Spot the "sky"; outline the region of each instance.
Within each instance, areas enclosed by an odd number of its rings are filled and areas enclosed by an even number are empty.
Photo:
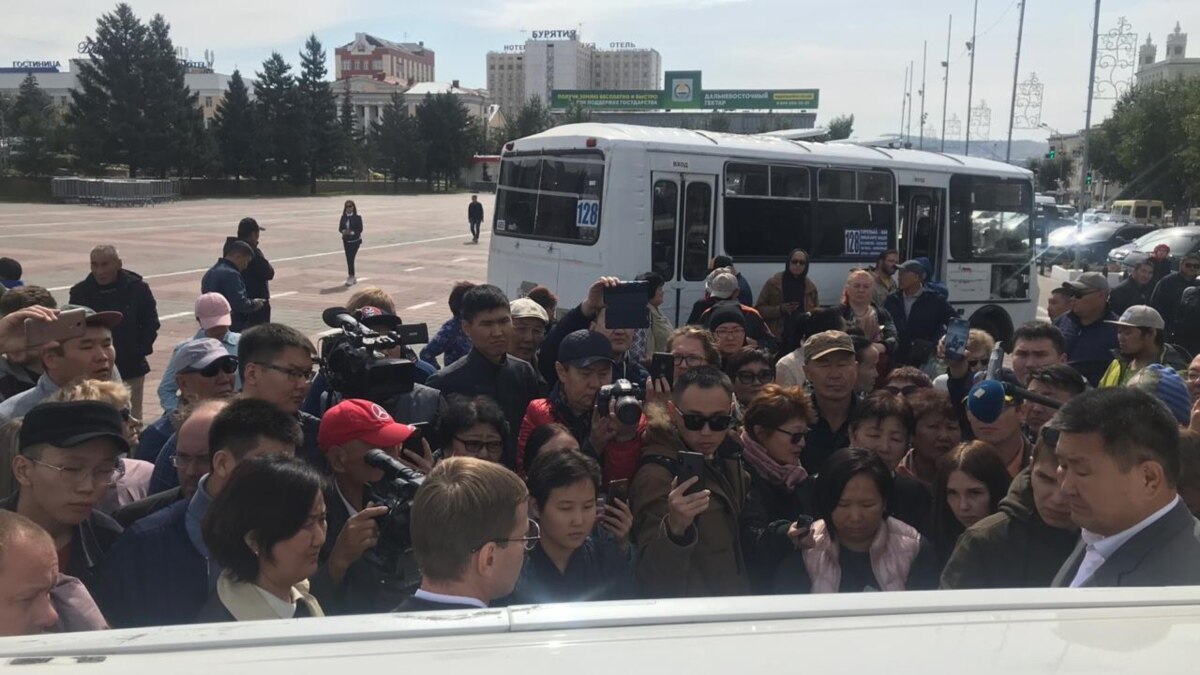
[[[358,31],[397,41],[422,41],[436,53],[436,77],[441,81],[460,80],[464,86],[486,87],[485,54],[525,40],[523,30],[580,29],[582,40],[606,47],[610,42],[631,42],[660,51],[664,70],[702,70],[705,88],[819,88],[818,126],[841,114],[855,114],[855,136],[866,137],[899,132],[906,68],[914,62],[912,135],[918,134],[923,43],[928,42],[928,63],[925,69],[927,126],[940,130],[948,19],[952,13],[948,114],[966,120],[970,60],[965,46],[970,37],[974,0],[842,0],[838,2],[802,0],[449,0],[433,3],[408,0],[348,0],[317,3],[293,0],[132,0],[131,7],[144,21],[161,12],[170,23],[175,44],[189,49],[191,59],[199,60],[206,49],[214,50],[216,71],[253,73],[274,50],[296,65],[306,36],[314,32],[327,48],[332,77],[334,47],[351,42]],[[1066,133],[1084,126],[1093,8],[1091,0],[1028,0],[1019,79],[1035,74],[1045,84],[1041,122]],[[16,60],[69,60],[86,35],[94,34],[96,18],[116,4],[98,0],[45,0],[8,4],[0,21],[0,66]],[[1003,139],[1007,133],[1019,12],[1019,0],[978,0],[977,39],[973,100],[991,107],[990,139]],[[1200,58],[1200,0],[1104,0],[1099,23],[1103,34],[1115,29],[1123,16],[1141,44],[1150,33],[1163,59],[1165,38],[1178,21],[1195,36],[1187,56]],[[1046,130],[1016,130],[1013,138],[1044,140]],[[1112,101],[1097,100],[1092,121],[1107,117]]]

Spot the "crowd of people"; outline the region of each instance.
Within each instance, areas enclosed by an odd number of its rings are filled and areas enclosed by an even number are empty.
[[[91,272],[60,306],[51,292],[16,278],[0,296],[0,446],[5,453],[0,510],[0,634],[632,598],[986,588],[1200,584],[1200,360],[1178,341],[1178,300],[1158,296],[1189,285],[1160,282],[1153,301],[1114,309],[1105,274],[1086,273],[1054,290],[1055,321],[1023,324],[1011,338],[1009,367],[990,366],[996,337],[973,327],[961,352],[946,345],[947,329],[959,314],[924,262],[883,252],[872,269],[850,270],[840,298],[820,298],[800,248],[755,296],[728,256],[718,257],[687,323],[675,328],[662,312],[664,279],[644,273],[645,315],[631,328],[605,300],[621,280],[598,278],[576,307],[560,308],[552,288],[538,287],[518,299],[487,283],[457,282],[448,293],[449,317],[419,354],[400,340],[380,355],[410,363],[411,385],[366,398],[341,397],[336,374],[307,335],[270,317],[269,283],[275,272],[258,245],[262,227],[247,217],[197,289],[194,336],[175,345],[155,391],[164,413],[143,425],[142,397],[159,326],[152,288],[106,244],[91,251]],[[369,286],[352,294],[345,309],[363,327],[386,334],[404,325],[388,292]],[[352,285],[363,224],[350,201],[340,223]],[[69,311],[83,318],[76,332],[55,334]],[[31,343],[26,324],[45,327],[51,339]]]

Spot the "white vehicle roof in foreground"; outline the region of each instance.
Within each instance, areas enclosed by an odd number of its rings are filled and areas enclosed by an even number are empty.
[[[847,673],[1002,673],[1006,675],[1054,673],[1196,673],[1195,646],[1200,643],[1200,588],[1075,589],[889,593],[670,600],[550,605],[403,615],[397,614],[185,626],[0,639],[0,665],[27,666],[30,673],[147,674],[219,673],[264,675],[306,673],[389,673],[397,670],[438,675],[484,671],[502,674],[672,673],[742,675],[783,667],[786,672]]]
[[[601,150],[622,142],[641,142],[649,149],[673,152],[724,156],[729,155],[794,162],[870,166],[886,162],[892,167],[916,170],[937,168],[942,171],[979,174],[1026,179],[1033,178],[1028,170],[998,161],[919,150],[880,148],[840,142],[826,143],[807,142],[766,135],[743,135],[693,130],[616,124],[584,123],[559,126],[535,135],[514,141],[514,152],[583,149],[587,139],[594,138]]]

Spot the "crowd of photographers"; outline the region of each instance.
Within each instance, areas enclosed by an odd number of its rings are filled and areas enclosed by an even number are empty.
[[[755,297],[728,257],[718,258],[687,324],[675,329],[661,311],[665,281],[651,272],[634,281],[597,279],[578,306],[559,310],[553,289],[540,287],[517,299],[490,285],[459,281],[449,293],[450,318],[430,338],[428,328],[404,324],[385,290],[364,287],[322,317],[332,329],[315,344],[295,328],[271,322],[265,282],[274,273],[258,246],[259,226],[247,218],[205,278],[195,303],[196,334],[175,346],[157,389],[163,416],[141,422],[141,397],[159,325],[152,290],[108,245],[93,250],[90,273],[61,307],[46,289],[16,280],[0,297],[0,448],[6,452],[0,508],[0,634],[629,598],[1023,587],[1200,584],[1200,404],[1200,360],[1173,343],[1161,312],[1145,304],[1110,312],[1107,278],[1086,273],[1054,294],[1067,307],[1054,323],[1034,322],[1016,329],[1008,368],[993,336],[963,323],[924,263],[882,253],[873,269],[850,271],[841,298],[819,298],[798,248]]]

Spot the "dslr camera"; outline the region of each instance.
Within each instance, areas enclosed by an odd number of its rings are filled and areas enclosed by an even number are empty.
[[[618,420],[628,426],[637,424],[642,414],[642,404],[645,398],[645,393],[643,388],[625,379],[620,379],[614,383],[602,386],[597,393],[596,400],[596,407],[603,414],[607,414],[611,402],[615,400],[615,414]]]

